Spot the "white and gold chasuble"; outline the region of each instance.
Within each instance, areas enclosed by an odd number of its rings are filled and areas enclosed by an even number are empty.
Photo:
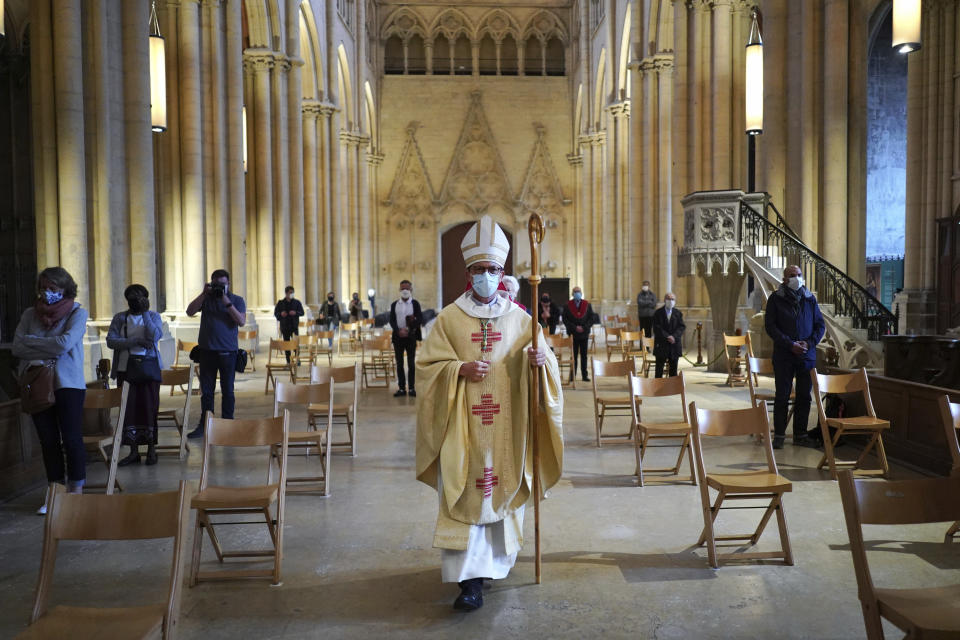
[[[531,343],[531,317],[514,303],[499,297],[491,305],[476,302],[469,292],[442,310],[417,356],[418,391],[417,479],[442,491],[434,542],[436,548],[466,550],[471,526],[503,522],[506,552],[515,554],[522,545],[522,509],[533,490],[533,463],[528,404],[530,367],[526,351]],[[558,482],[562,469],[562,396],[559,371],[554,355],[548,350],[539,427],[542,488],[544,492]],[[461,364],[481,359],[490,362],[489,374],[481,382],[472,382],[458,375]]]

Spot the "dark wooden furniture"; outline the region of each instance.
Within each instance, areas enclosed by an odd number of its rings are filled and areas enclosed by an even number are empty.
[[[0,502],[7,500],[43,484],[45,477],[45,473],[42,461],[40,445],[31,420],[21,413],[19,399],[0,403]]]
[[[960,339],[950,336],[922,335],[891,335],[882,337],[884,352],[884,376],[958,390],[960,390]]]
[[[937,333],[944,333],[948,329],[960,325],[960,208],[953,216],[937,219],[937,286],[936,290],[937,304]]]

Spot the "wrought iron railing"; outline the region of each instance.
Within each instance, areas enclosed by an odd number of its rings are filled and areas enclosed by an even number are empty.
[[[869,340],[879,340],[881,336],[898,332],[898,317],[851,277],[805,245],[792,230],[779,212],[768,200],[762,213],[742,201],[740,205],[740,243],[745,248],[774,247],[777,253],[784,258],[786,264],[798,265],[801,269],[809,289],[816,292],[819,303],[833,305],[835,315],[851,318],[853,328],[866,329]],[[772,221],[769,214],[771,210],[774,214]]]

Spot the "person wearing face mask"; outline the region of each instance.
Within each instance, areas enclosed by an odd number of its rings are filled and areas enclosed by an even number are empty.
[[[532,457],[528,455],[530,438],[528,394],[530,377],[543,367],[540,432],[540,472],[543,493],[557,482],[562,470],[562,395],[559,370],[553,353],[541,342],[536,350],[531,347],[532,317],[497,292],[510,247],[504,232],[486,215],[468,230],[461,245],[470,289],[441,311],[418,356],[417,371],[422,393],[418,402],[416,467],[417,479],[438,491],[439,504],[433,546],[441,549],[441,581],[459,583],[460,593],[453,605],[456,610],[471,611],[483,606],[483,580],[504,579],[515,563],[523,538],[524,506],[532,492]]]
[[[502,289],[498,290],[499,295],[508,299],[515,304],[528,313],[530,313],[524,305],[516,299],[519,292],[519,282],[513,275],[504,275],[502,279]]]
[[[587,369],[587,355],[589,339],[595,316],[591,305],[583,296],[581,288],[577,285],[573,290],[573,296],[563,311],[562,317],[568,335],[572,336],[573,340],[574,365],[570,377],[572,381],[579,359],[583,381],[590,381]]]
[[[664,298],[664,305],[656,310],[651,319],[652,329],[654,338],[655,378],[662,378],[666,363],[668,367],[668,376],[677,376],[679,358],[682,354],[682,336],[685,330],[682,312],[675,308],[676,302],[676,295],[669,291]]]
[[[765,330],[774,342],[773,361],[775,378],[774,429],[773,449],[782,449],[785,437],[789,399],[792,389],[795,393],[793,420],[793,445],[813,447],[818,444],[808,433],[807,428],[811,399],[812,382],[809,371],[816,366],[816,346],[825,334],[825,324],[815,296],[805,287],[800,267],[792,265],[784,269],[782,285],[767,299],[765,315]]]
[[[290,340],[294,335],[298,335],[299,331],[299,320],[304,314],[304,310],[301,302],[294,297],[294,287],[288,285],[285,289],[285,296],[275,304],[275,308],[274,315],[278,322],[278,328],[284,341]],[[286,361],[290,362],[291,352],[285,351]]]
[[[350,315],[350,322],[357,322],[363,318],[363,310],[361,301],[358,292],[354,292],[348,306],[348,311]]]
[[[320,306],[320,312],[319,323],[323,326],[325,331],[334,331],[339,324],[341,319],[341,310],[339,305],[335,300],[335,296],[333,292],[328,292],[326,301]],[[333,339],[331,337],[328,341],[328,345],[332,348]]]
[[[412,297],[412,283],[408,280],[402,280],[399,287],[399,298],[391,304],[389,316],[389,323],[393,331],[392,336],[392,342],[394,347],[397,370],[398,389],[393,396],[398,397],[409,395],[416,398],[415,383],[415,359],[417,342],[422,340],[421,327],[423,323],[423,318],[420,303]],[[407,375],[404,370],[404,354],[407,361]],[[409,393],[406,387],[409,381]]]
[[[561,320],[562,314],[559,306],[552,302],[550,295],[544,292],[540,297],[540,301],[538,307],[538,321],[541,326],[548,329],[550,335],[554,335]]]
[[[640,329],[644,331],[644,335],[649,337],[653,335],[653,316],[657,306],[657,297],[650,287],[649,281],[643,280],[641,291],[637,294],[637,308],[639,324]]]
[[[230,275],[225,269],[217,269],[212,273],[210,282],[204,285],[203,291],[187,306],[186,313],[190,318],[201,312],[197,351],[198,373],[201,390],[201,408],[197,427],[188,434],[188,438],[201,438],[204,434],[204,422],[207,412],[213,412],[216,381],[219,374],[221,394],[221,418],[234,419],[235,400],[234,387],[238,346],[238,328],[244,325],[246,320],[246,311],[244,299],[230,291]]]
[[[54,405],[32,415],[40,444],[48,483],[66,484],[69,493],[81,493],[85,480],[86,457],[82,429],[83,406],[86,387],[85,381],[83,339],[86,332],[87,313],[75,299],[77,295],[77,284],[66,270],[60,267],[49,267],[39,273],[37,295],[34,305],[24,311],[16,328],[11,353],[20,360],[17,374],[22,375],[30,366],[54,365]],[[46,504],[37,511],[41,515],[46,513]]]
[[[157,375],[164,366],[157,346],[163,333],[163,321],[158,313],[149,309],[149,292],[143,285],[133,284],[125,289],[124,296],[128,303],[128,310],[117,313],[113,318],[106,337],[106,344],[113,352],[112,376],[120,388],[126,381],[130,384],[121,443],[130,446],[129,454],[118,462],[119,467],[141,462],[140,445],[147,445],[146,465],[157,464],[157,417],[159,405],[160,379],[136,379],[129,375],[132,359],[137,357],[154,361]]]

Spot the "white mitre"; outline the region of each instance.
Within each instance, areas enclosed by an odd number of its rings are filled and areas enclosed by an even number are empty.
[[[465,263],[467,267],[477,262],[484,261],[494,262],[502,267],[506,264],[506,259],[510,249],[509,242],[499,225],[495,223],[489,215],[485,215],[468,230],[461,244],[461,249]]]

